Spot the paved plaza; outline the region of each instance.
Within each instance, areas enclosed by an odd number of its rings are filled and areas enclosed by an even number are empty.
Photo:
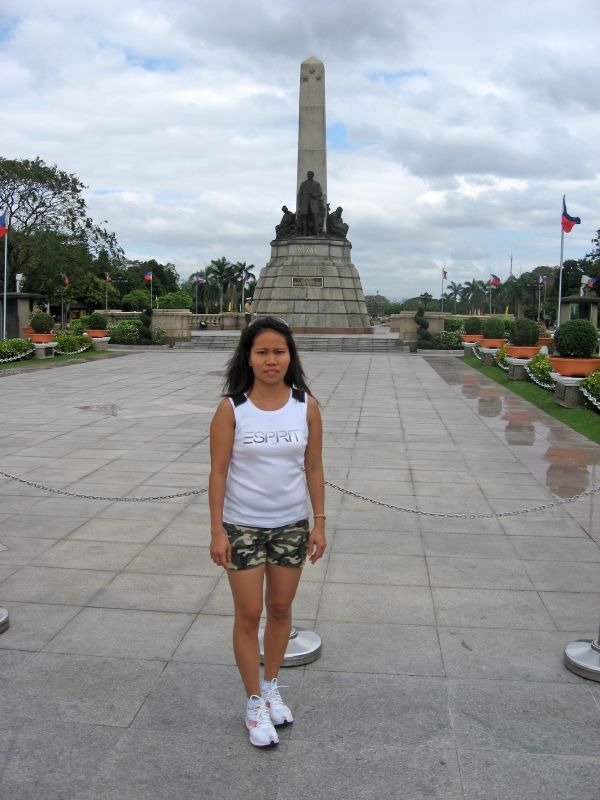
[[[329,549],[321,563],[305,569],[295,607],[295,622],[321,634],[324,652],[314,664],[281,672],[296,720],[274,751],[253,750],[242,725],[244,695],[231,652],[232,606],[225,574],[210,562],[207,494],[160,501],[123,502],[64,497],[0,478],[0,605],[10,610],[11,628],[0,636],[0,797],[6,800],[255,800],[386,798],[418,800],[597,800],[600,795],[600,685],[571,674],[562,664],[563,647],[574,639],[596,637],[600,616],[600,495],[535,514],[487,519],[447,518],[388,510],[328,488],[327,502]],[[324,456],[327,480],[372,498],[421,511],[469,515],[520,509],[577,493],[600,482],[600,448],[448,356],[306,353],[302,359],[325,420]],[[88,496],[152,497],[207,487],[209,422],[218,400],[227,352],[141,352],[60,368],[1,376],[0,471]]]

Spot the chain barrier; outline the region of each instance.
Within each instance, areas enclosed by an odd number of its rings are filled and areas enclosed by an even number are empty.
[[[347,489],[325,479],[325,484],[341,493],[371,504],[391,510],[422,516],[461,519],[489,519],[515,516],[538,512],[564,505],[594,494],[600,491],[600,485],[587,489],[576,495],[527,508],[510,511],[488,513],[470,514],[434,512],[404,507],[367,497],[351,490]],[[144,497],[109,497],[84,494],[57,488],[51,487],[0,471],[0,477],[10,479],[34,488],[65,496],[83,499],[116,502],[144,502],[159,501],[201,495],[207,493],[207,488],[198,489],[165,495]]]

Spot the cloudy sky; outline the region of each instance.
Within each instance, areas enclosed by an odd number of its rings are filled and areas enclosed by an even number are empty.
[[[325,63],[328,135],[328,194],[332,206],[342,205],[364,291],[401,299],[426,291],[439,296],[442,266],[454,282],[508,274],[512,252],[515,272],[559,262],[561,195],[566,194],[569,212],[583,220],[566,238],[565,258],[584,256],[600,223],[600,1],[522,0],[437,0],[359,1],[145,0],[0,0],[1,153],[5,158],[41,158],[77,175],[88,186],[87,199],[92,218],[114,230],[128,257],[174,262],[182,278],[220,256],[264,266],[270,255],[269,245],[283,203],[295,206],[299,72],[300,61],[314,54]]]

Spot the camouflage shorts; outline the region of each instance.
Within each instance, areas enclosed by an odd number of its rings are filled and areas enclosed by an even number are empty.
[[[307,544],[309,533],[308,519],[304,519],[295,523],[275,528],[262,528],[236,525],[227,523],[223,523],[232,547],[232,557],[227,569],[240,570],[256,567],[266,563],[290,567],[303,567],[307,556]]]

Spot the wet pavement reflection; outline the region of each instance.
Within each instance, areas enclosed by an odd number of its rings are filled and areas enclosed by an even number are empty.
[[[485,423],[515,454],[537,479],[545,485],[552,494],[559,498],[568,498],[600,483],[600,447],[499,385],[473,370],[454,356],[425,358],[430,365]],[[600,492],[562,507],[600,544]]]

